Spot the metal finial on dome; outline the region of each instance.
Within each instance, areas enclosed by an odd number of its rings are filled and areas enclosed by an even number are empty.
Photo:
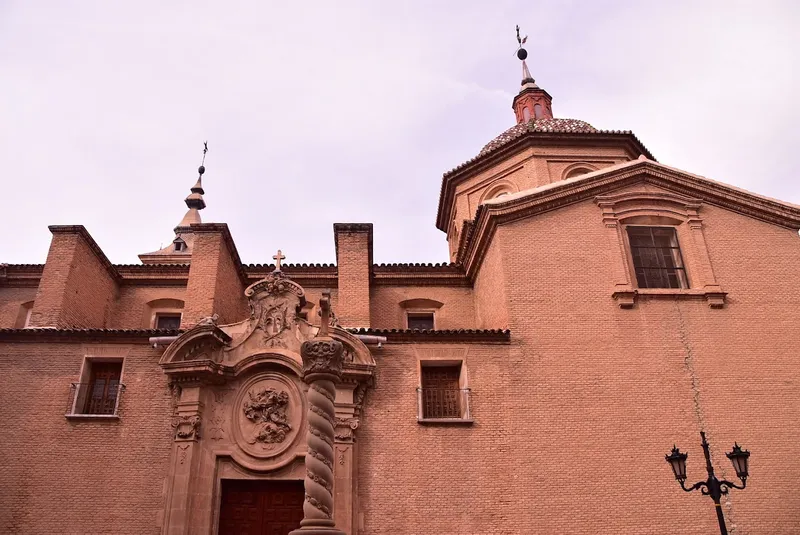
[[[520,37],[520,29],[518,25],[516,27],[516,36],[519,46],[516,54],[519,59],[523,61],[526,59],[528,54],[526,49],[521,46],[526,43],[528,36]]]
[[[528,58],[528,52],[522,45],[526,43],[528,36],[522,37],[520,35],[520,30],[518,24],[516,27],[516,36],[518,43],[518,48],[516,52],[517,57],[522,61],[523,75],[521,85],[525,86],[527,84],[535,84],[535,81],[531,75],[525,60]]]
[[[198,169],[199,175],[201,176],[203,175],[205,171],[204,162],[207,151],[208,153],[207,141],[205,141],[204,144],[203,155],[201,163],[201,165]]]

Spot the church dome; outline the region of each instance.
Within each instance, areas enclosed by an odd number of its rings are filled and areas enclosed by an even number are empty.
[[[587,122],[581,120],[564,118],[542,118],[540,119],[532,119],[528,121],[517,124],[496,137],[481,149],[479,156],[495,150],[515,139],[519,138],[528,132],[555,133],[595,133],[599,131]]]

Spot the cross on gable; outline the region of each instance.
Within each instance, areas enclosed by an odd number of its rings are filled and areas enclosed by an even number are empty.
[[[278,253],[272,257],[275,261],[276,264],[275,271],[280,271],[281,269],[281,261],[286,258],[282,253],[280,249],[276,252]]]

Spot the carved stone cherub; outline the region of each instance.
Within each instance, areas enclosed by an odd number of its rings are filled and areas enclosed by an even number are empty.
[[[213,315],[205,317],[200,319],[197,324],[198,326],[203,325],[211,325],[216,326],[219,318],[219,314],[215,313]]]

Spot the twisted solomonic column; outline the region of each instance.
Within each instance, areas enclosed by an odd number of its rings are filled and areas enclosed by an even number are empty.
[[[305,460],[306,468],[305,487],[304,518],[299,529],[292,531],[290,535],[345,535],[343,531],[336,529],[333,517],[334,506],[333,491],[334,476],[333,471],[334,454],[335,396],[335,381],[341,378],[343,355],[343,344],[327,336],[327,329],[321,329],[322,336],[302,343],[301,352],[304,368],[303,380],[309,385],[307,398],[308,402],[308,425],[307,438],[308,448]]]

